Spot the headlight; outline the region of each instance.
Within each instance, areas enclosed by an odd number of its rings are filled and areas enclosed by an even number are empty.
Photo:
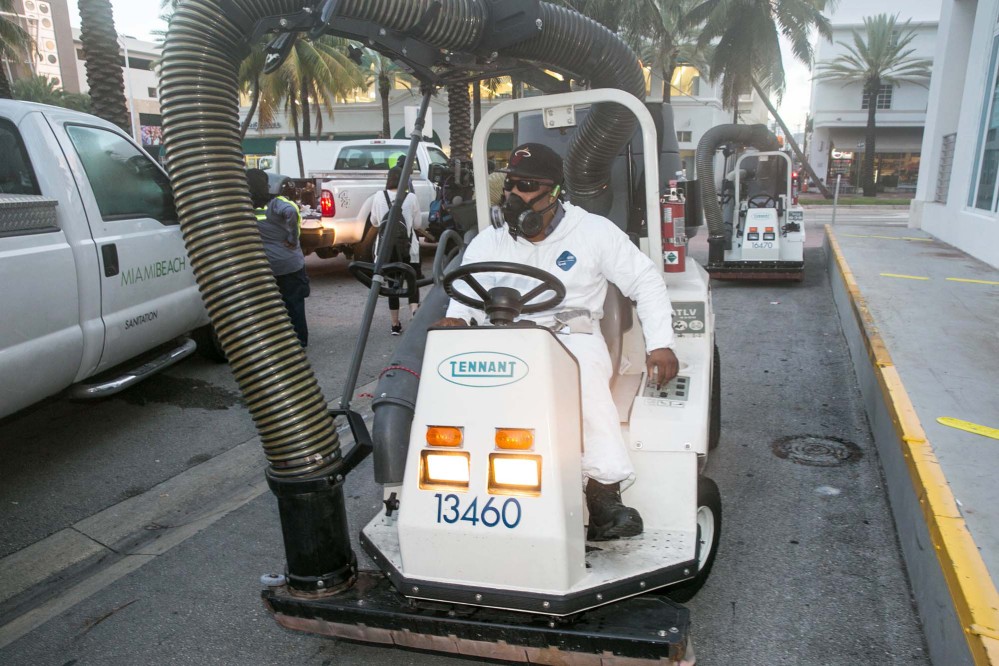
[[[541,487],[541,456],[533,455],[491,453],[490,457],[489,472],[489,492],[495,494],[539,495]]]
[[[424,489],[444,488],[448,489],[463,488],[468,488],[470,475],[469,468],[469,453],[461,451],[440,451],[424,450],[421,454],[420,487]]]

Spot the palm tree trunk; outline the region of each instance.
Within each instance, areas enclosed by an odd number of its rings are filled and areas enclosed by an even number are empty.
[[[295,141],[299,168],[300,178],[305,178],[304,162],[301,144],[301,140],[298,123],[298,113],[294,91],[289,91],[289,95],[290,99],[288,101]]]
[[[451,158],[466,161],[471,158],[471,139],[470,102],[467,83],[447,84],[450,142]]]
[[[753,83],[753,87],[761,99],[768,110],[774,117],[782,129],[793,151],[810,177],[817,185],[824,198],[829,199],[833,199],[832,194],[823,182],[818,177],[798,145],[782,118],[772,104],[768,97],[763,91],[754,78]]]
[[[389,106],[390,84],[389,78],[386,74],[381,73],[378,78],[379,94],[381,103],[382,117],[382,138],[387,139],[391,139],[391,133],[389,119]]]
[[[258,75],[254,82],[252,95],[251,96],[251,104],[247,114],[242,123],[240,129],[240,137],[241,141],[244,139],[256,110],[260,96],[260,79]]]
[[[671,63],[663,73],[664,78],[663,82],[662,91],[663,103],[671,103],[672,78],[677,66]]]
[[[868,115],[865,136],[865,148],[862,179],[864,197],[877,197],[877,190],[874,175],[874,167],[876,132],[876,117],[877,95],[880,88],[880,79],[875,79],[868,88]]]
[[[473,132],[481,120],[482,111],[481,102],[481,81],[475,81],[472,88],[473,94]]]
[[[306,85],[303,83],[302,85],[300,98],[302,107],[302,138],[307,141],[311,140],[311,116],[309,98],[309,91]]]
[[[123,69],[120,63],[118,38],[115,29],[110,0],[79,0],[78,6],[81,20],[81,43],[94,114],[118,126],[127,132],[132,129],[125,101]]]

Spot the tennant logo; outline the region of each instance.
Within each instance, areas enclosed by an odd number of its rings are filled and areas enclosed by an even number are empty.
[[[449,357],[438,365],[438,372],[441,377],[450,382],[464,386],[475,387],[497,387],[514,383],[526,377],[529,371],[527,363],[516,356],[493,352],[470,352]]]

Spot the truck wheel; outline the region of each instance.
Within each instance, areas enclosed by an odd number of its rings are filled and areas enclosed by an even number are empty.
[[[365,229],[362,240],[352,245],[351,249],[354,261],[372,262],[374,259],[374,244],[377,233],[377,228],[373,227],[370,222],[366,222]]]
[[[721,392],[720,355],[716,344],[713,351],[713,358],[712,379],[710,399],[709,418],[708,449],[713,450],[717,448],[720,442]]]
[[[340,254],[339,251],[331,247],[320,247],[315,249],[315,253],[319,258],[324,259],[330,259],[334,258]]]
[[[195,341],[197,345],[197,350],[205,359],[218,363],[226,363],[227,359],[222,348],[215,330],[210,323],[193,331],[191,336]]]
[[[695,577],[678,585],[668,588],[664,592],[667,597],[678,603],[684,603],[692,599],[706,582],[712,568],[718,548],[722,523],[722,510],[720,494],[717,484],[709,477],[701,476],[698,479],[697,537],[700,542],[697,564],[697,573]]]

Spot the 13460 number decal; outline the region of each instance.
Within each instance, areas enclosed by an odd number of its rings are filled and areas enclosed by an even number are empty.
[[[522,514],[521,503],[515,498],[507,498],[500,504],[495,504],[498,498],[490,497],[480,509],[477,497],[472,497],[471,502],[462,508],[461,499],[458,495],[452,494],[443,495],[437,492],[434,496],[437,501],[437,510],[436,519],[437,523],[453,524],[462,521],[476,525],[480,523],[486,527],[495,527],[500,524],[511,529],[516,528],[520,522]]]

